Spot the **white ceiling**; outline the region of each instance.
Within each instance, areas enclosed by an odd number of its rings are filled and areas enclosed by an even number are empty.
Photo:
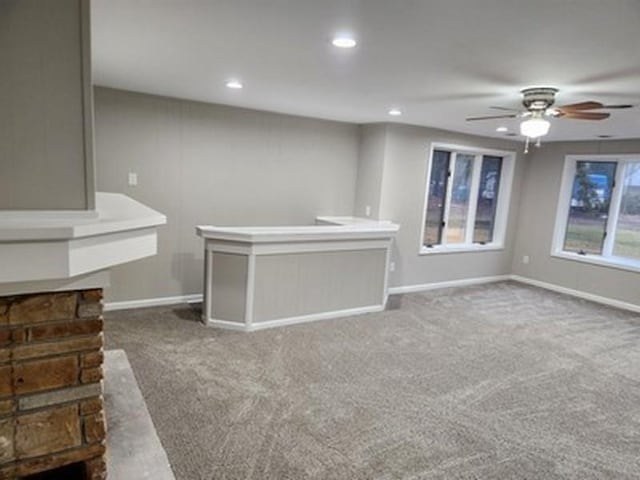
[[[92,0],[94,82],[99,85],[209,102],[359,123],[393,121],[499,137],[494,128],[503,124],[517,131],[517,120],[465,123],[466,116],[498,114],[488,106],[519,107],[521,88],[531,85],[551,85],[560,88],[556,104],[593,100],[605,103],[640,103],[640,0],[209,0]],[[618,138],[640,138],[640,107],[613,112],[612,118],[600,122],[554,119],[548,140],[594,139],[597,135],[612,135]],[[334,48],[329,41],[336,32],[353,32],[359,45],[347,51]],[[232,91],[223,85],[230,78],[241,78],[246,88]],[[400,107],[403,117],[388,117],[389,107]]]

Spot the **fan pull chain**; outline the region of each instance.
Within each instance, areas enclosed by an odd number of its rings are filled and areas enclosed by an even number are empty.
[[[529,149],[530,137],[526,137],[524,151],[525,154],[527,154],[529,153]]]

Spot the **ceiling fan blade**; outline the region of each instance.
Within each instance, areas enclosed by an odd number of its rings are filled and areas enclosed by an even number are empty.
[[[496,106],[490,106],[489,108],[497,110],[506,111],[517,112],[521,111],[519,109],[511,108]]]
[[[603,120],[610,117],[610,113],[592,112],[580,112],[582,111],[568,112],[560,111],[558,117],[564,118],[586,120]]]
[[[512,118],[516,118],[519,116],[516,114],[513,114],[509,115],[502,115],[490,116],[472,117],[466,118],[466,121],[487,120],[491,119]]]
[[[605,109],[625,109],[632,108],[635,106],[631,104],[617,104],[615,105],[604,105],[600,108]]]
[[[587,110],[600,109],[604,107],[604,105],[598,102],[591,101],[583,102],[555,107],[557,110],[566,111],[578,111]]]

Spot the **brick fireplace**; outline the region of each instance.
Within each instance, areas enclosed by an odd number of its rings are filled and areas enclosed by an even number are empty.
[[[30,294],[0,297],[0,480],[10,480],[28,478],[48,478],[39,474],[75,464],[74,475],[67,472],[58,477],[67,480],[94,480],[106,478],[105,454],[105,425],[102,396],[103,330],[101,288],[75,291]]]

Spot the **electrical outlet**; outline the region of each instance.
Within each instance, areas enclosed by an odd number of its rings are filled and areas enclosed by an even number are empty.
[[[369,205],[368,204],[365,208],[365,214],[368,218],[371,214],[371,206]]]
[[[128,175],[128,185],[131,186],[137,186],[138,184],[138,180],[137,173],[133,172],[129,172]]]
[[[395,262],[390,262],[389,266],[389,270],[390,272],[394,272],[395,270]]]
[[[522,263],[525,264],[529,264],[530,262],[530,257],[528,255],[524,255],[522,258]]]

